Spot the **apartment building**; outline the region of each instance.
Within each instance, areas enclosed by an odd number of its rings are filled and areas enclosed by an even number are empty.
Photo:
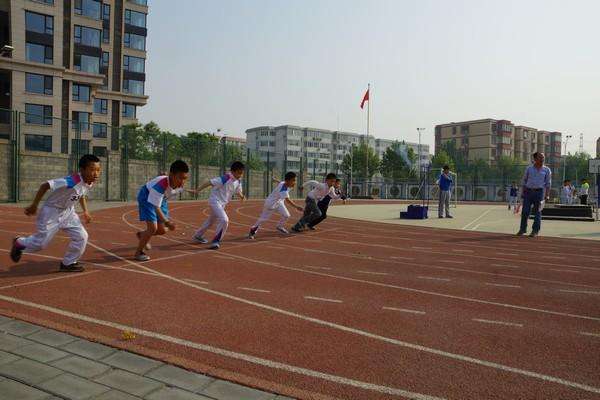
[[[284,125],[276,127],[268,126],[257,127],[246,130],[247,147],[258,154],[265,163],[268,157],[269,162],[278,169],[299,170],[302,157],[303,167],[311,171],[321,174],[332,171],[339,171],[345,155],[350,153],[353,145],[357,146],[365,141],[367,136],[351,132],[337,131],[290,125]],[[385,151],[396,141],[385,139],[379,139],[369,136],[369,146],[374,149],[381,159]],[[429,146],[424,144],[420,147],[422,163],[429,163]],[[400,145],[410,147],[418,154],[419,144],[402,142]]]
[[[111,128],[137,122],[137,107],[145,105],[149,97],[144,94],[147,28],[146,23],[148,11],[147,0],[0,0],[0,48],[5,45],[12,46],[13,50],[0,55],[0,109],[18,110],[24,113],[20,121],[21,148],[34,151],[69,153],[78,144],[81,153],[90,152],[103,156],[110,149],[119,149],[119,130]],[[0,139],[7,137],[8,112],[0,112]]]
[[[437,125],[435,129],[435,141],[436,151],[446,142],[454,140],[458,149],[463,150],[470,162],[479,159],[485,160],[488,164],[493,165],[503,156],[512,157],[524,162],[528,162],[535,151],[545,152],[547,159],[547,163],[550,167],[555,169],[560,166],[561,158],[561,146],[562,134],[558,132],[551,132],[514,124],[510,120],[488,119],[482,119]]]

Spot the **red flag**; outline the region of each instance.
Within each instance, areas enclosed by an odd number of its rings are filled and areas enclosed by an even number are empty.
[[[364,107],[364,103],[369,100],[369,89],[368,89],[365,94],[360,105],[360,108],[363,109]]]

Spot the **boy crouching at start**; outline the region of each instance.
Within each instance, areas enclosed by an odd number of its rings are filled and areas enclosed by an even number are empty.
[[[59,229],[65,231],[69,236],[71,240],[60,266],[60,272],[78,272],[83,271],[83,267],[78,261],[85,251],[88,239],[88,234],[75,210],[75,204],[79,202],[83,211],[82,217],[87,224],[92,221],[87,207],[86,196],[100,175],[100,161],[96,156],[88,154],[83,156],[79,161],[79,173],[62,178],[49,180],[41,185],[31,205],[25,209],[25,215],[32,216],[36,214],[40,202],[46,192],[50,190],[50,194],[44,203],[37,217],[37,232],[27,237],[18,237],[14,239],[10,256],[15,263],[21,259],[22,253],[32,253],[37,252],[47,247]]]

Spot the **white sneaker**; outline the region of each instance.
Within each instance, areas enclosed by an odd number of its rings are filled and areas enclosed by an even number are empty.
[[[147,250],[151,250],[152,247],[149,241],[145,246],[144,249]],[[136,234],[136,235],[138,239],[139,241],[142,233],[143,232],[138,231]]]
[[[213,241],[209,247],[209,249],[218,250],[220,247],[220,243],[215,241],[214,243]]]
[[[196,234],[191,238],[195,241],[199,243],[204,244],[208,243],[208,239],[207,241],[203,236]]]
[[[289,234],[289,231],[283,227],[279,226],[275,228],[278,229],[276,230],[282,233],[283,234],[287,234],[285,235]]]
[[[255,235],[251,233],[248,234],[248,239],[253,239],[251,240],[255,239]]]
[[[142,262],[149,261],[150,259],[150,257],[144,253],[140,253],[140,254],[135,255],[135,260],[138,261]]]

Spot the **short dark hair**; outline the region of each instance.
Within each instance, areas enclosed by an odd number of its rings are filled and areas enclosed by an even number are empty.
[[[444,165],[442,169],[445,170],[449,170],[450,169],[448,165]]]
[[[245,170],[245,166],[242,162],[238,161],[236,161],[232,163],[230,169],[232,171]]]
[[[175,160],[170,166],[170,173],[174,174],[179,173],[188,173],[189,171],[189,167],[187,163],[182,160]]]
[[[336,182],[341,182],[341,179],[340,178],[336,178]]]
[[[100,159],[96,156],[92,154],[86,154],[81,157],[78,164],[80,169],[85,169],[88,165],[92,163],[96,163],[100,162]]]
[[[284,180],[290,180],[296,178],[297,176],[295,172],[290,171],[286,173],[284,177]]]
[[[337,179],[337,178],[336,174],[332,173],[329,173],[327,174],[325,179],[328,180],[333,179]]]

